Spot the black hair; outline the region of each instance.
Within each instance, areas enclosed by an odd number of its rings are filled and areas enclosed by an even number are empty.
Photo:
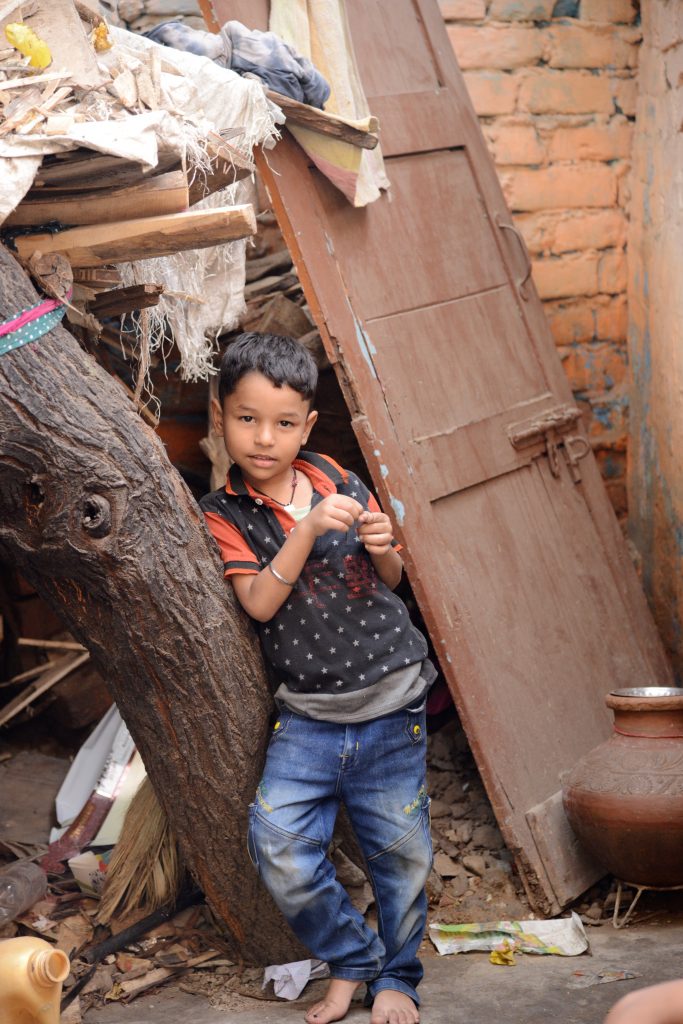
[[[218,393],[221,406],[227,396],[233,393],[242,377],[253,371],[261,373],[277,387],[289,386],[312,404],[317,386],[318,372],[314,359],[306,348],[290,337],[271,334],[243,333],[224,352],[219,372]]]

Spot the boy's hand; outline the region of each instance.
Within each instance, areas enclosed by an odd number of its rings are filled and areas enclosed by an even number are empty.
[[[392,549],[393,532],[390,519],[386,513],[363,511],[358,520],[360,524],[357,533],[367,552],[371,555],[382,556]]]
[[[329,530],[334,530],[346,533],[363,512],[363,506],[356,500],[345,495],[333,494],[325,498],[302,520],[300,526],[304,525],[313,532],[314,537],[320,537]]]

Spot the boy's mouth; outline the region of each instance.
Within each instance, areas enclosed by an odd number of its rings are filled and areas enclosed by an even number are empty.
[[[276,461],[275,458],[265,455],[252,455],[250,458],[252,461],[260,465],[267,466],[272,465]]]

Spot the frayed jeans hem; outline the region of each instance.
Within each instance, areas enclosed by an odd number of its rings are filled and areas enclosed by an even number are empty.
[[[380,991],[388,990],[392,990],[400,992],[408,996],[415,1004],[418,1008],[420,1005],[420,1000],[414,987],[398,979],[390,977],[384,978],[380,977],[367,984],[367,993],[364,1001],[366,1006],[371,1006],[375,998]]]
[[[369,985],[373,980],[377,978],[379,971],[379,965],[376,971],[371,972],[363,968],[338,968],[328,964],[330,972],[329,976],[331,979],[352,981],[360,983],[366,983]]]

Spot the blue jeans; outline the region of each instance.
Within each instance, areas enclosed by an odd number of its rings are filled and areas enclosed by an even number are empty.
[[[349,725],[315,721],[284,709],[272,732],[263,777],[251,808],[248,841],[250,855],[264,883],[293,930],[314,957],[328,962],[332,977],[367,982],[370,1000],[383,988],[401,991],[420,1004],[415,990],[424,972],[417,956],[426,921],[427,900],[424,887],[432,861],[425,758],[426,738],[425,711],[402,710],[372,721]],[[336,878],[333,866],[327,855],[339,806],[343,801],[364,854],[375,896],[379,935],[369,928]]]

